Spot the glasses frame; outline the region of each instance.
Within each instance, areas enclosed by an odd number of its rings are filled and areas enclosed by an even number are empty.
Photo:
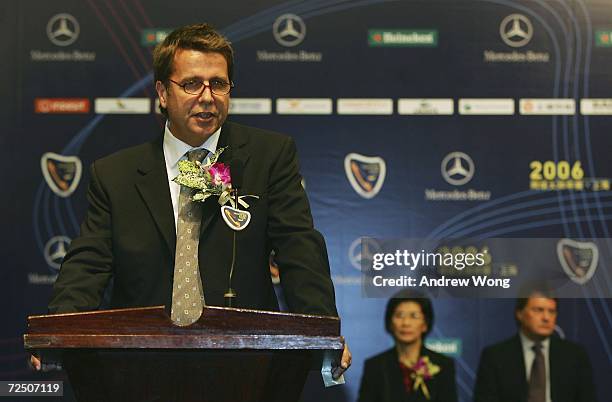
[[[209,88],[212,94],[220,96],[226,95],[230,93],[235,86],[232,81],[226,82],[226,81],[215,79],[217,81],[221,81],[229,84],[229,90],[224,93],[218,93],[214,91],[211,85],[211,81],[209,79],[209,84],[205,84],[204,81],[200,80],[190,81],[186,83],[181,84],[169,78],[168,81],[173,83],[178,86],[182,88],[185,93],[189,95],[194,95],[201,96],[204,91]],[[199,93],[191,93],[186,90],[186,86],[190,83],[194,83],[195,82],[200,82],[203,86]]]

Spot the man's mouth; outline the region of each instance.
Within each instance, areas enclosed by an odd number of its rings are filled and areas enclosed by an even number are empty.
[[[202,112],[192,115],[198,119],[207,120],[215,117],[215,114],[211,112]]]

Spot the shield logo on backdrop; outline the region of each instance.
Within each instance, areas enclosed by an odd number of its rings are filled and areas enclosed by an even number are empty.
[[[344,163],[346,175],[350,183],[356,192],[364,198],[369,199],[377,195],[381,188],[384,182],[386,173],[386,162],[380,157],[370,157],[355,153],[349,153],[345,158]]]
[[[578,284],[582,285],[589,281],[594,274],[597,267],[599,254],[598,249],[596,244],[592,242],[581,242],[568,239],[561,239],[557,244],[557,252],[562,268],[571,280]]]
[[[68,197],[73,193],[79,184],[82,172],[82,164],[80,159],[75,156],[65,156],[50,152],[46,152],[41,159],[41,167],[43,175],[47,183],[54,193],[61,197]]]

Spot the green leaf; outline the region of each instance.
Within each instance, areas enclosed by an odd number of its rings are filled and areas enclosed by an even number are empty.
[[[201,170],[201,168],[194,162],[186,160],[182,160],[178,162],[179,172],[182,173],[189,173],[198,174]]]
[[[226,147],[222,147],[217,149],[213,155],[211,155],[208,159],[208,163],[205,165],[207,166],[214,165],[212,164],[216,163],[219,157],[226,148],[228,148],[227,145]]]

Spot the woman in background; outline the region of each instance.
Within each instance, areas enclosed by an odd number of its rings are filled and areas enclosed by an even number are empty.
[[[434,322],[434,314],[431,301],[422,295],[412,292],[395,295],[387,304],[385,315],[385,328],[394,338],[395,346],[384,352],[366,360],[359,393],[359,402],[422,402],[426,401],[437,402],[457,402],[454,360],[428,349],[424,345],[424,339],[431,330]]]

